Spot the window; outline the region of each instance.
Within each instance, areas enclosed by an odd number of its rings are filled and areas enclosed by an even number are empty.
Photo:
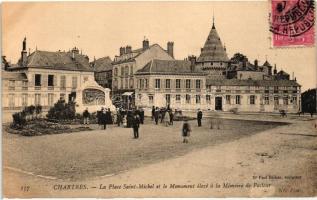
[[[149,103],[152,104],[153,104],[153,96],[151,95],[149,95]]]
[[[186,88],[189,89],[191,88],[191,80],[190,79],[186,79]]]
[[[201,99],[200,95],[196,95],[196,104],[200,104],[201,103]]]
[[[181,88],[181,80],[180,79],[176,79],[176,88],[179,89]]]
[[[144,79],[145,81],[145,88],[148,88],[148,79]]]
[[[9,80],[9,90],[15,90],[15,80]]]
[[[114,76],[117,76],[118,74],[118,68],[115,68],[114,71]]]
[[[22,90],[28,90],[28,82],[26,81],[22,81]]]
[[[295,95],[293,98],[292,96],[292,101],[293,105],[297,105],[297,97]]]
[[[133,75],[133,66],[131,64],[130,69],[130,75]]]
[[[186,103],[188,103],[189,104],[191,100],[191,99],[190,95],[186,94]]]
[[[180,103],[181,99],[181,95],[176,95],[176,102],[179,103]]]
[[[226,95],[226,104],[231,104],[231,96],[230,95]]]
[[[123,78],[121,78],[120,81],[120,88],[123,89],[123,84],[124,86],[123,82]]]
[[[35,86],[41,86],[41,74],[35,74]]]
[[[124,76],[124,67],[122,65],[121,70],[121,76]]]
[[[283,103],[284,105],[288,105],[288,97],[286,96],[287,97],[283,97]]]
[[[211,102],[211,96],[210,95],[206,95],[206,101],[209,105]]]
[[[269,98],[270,97],[266,96],[264,98],[264,103],[265,105],[269,105]]]
[[[143,79],[139,79],[139,89],[143,89],[144,87],[144,80]]]
[[[27,102],[28,98],[28,94],[22,94],[22,107],[24,107],[28,106],[28,100]]]
[[[35,103],[34,101],[35,106],[40,105],[41,105],[41,94],[35,94]]]
[[[279,97],[275,96],[274,99],[274,105],[279,105]]]
[[[241,96],[240,95],[236,95],[236,104],[241,104]]]
[[[278,86],[274,86],[274,93],[278,93],[279,87]]]
[[[132,89],[134,86],[134,79],[132,78],[130,78],[129,85],[130,85],[130,89]]]
[[[251,105],[255,104],[255,95],[251,95],[250,98],[250,104],[253,104]]]
[[[170,104],[171,97],[170,94],[166,94],[165,99],[166,99],[166,103],[167,105]]]
[[[155,87],[156,89],[160,89],[161,85],[160,84],[160,79],[155,79]]]
[[[50,107],[54,105],[54,94],[53,93],[49,93],[48,96],[48,106],[50,106]]]
[[[201,87],[201,80],[196,80],[196,89],[200,89]]]
[[[75,89],[77,88],[77,81],[78,83],[77,78],[75,75],[73,78],[72,76],[72,88]]]
[[[129,67],[127,65],[125,68],[125,76],[128,76],[129,74]]]
[[[50,87],[54,86],[54,75],[48,75],[48,86]]]
[[[11,108],[11,109],[15,107],[15,95],[13,94],[9,94],[9,108]]]
[[[166,87],[166,89],[170,89],[170,79],[166,79],[165,89]]]
[[[126,88],[126,90],[129,86],[129,79],[127,78],[125,78],[125,84],[124,88]]]
[[[62,75],[60,78],[60,88],[63,90],[67,89],[66,88],[66,76]]]

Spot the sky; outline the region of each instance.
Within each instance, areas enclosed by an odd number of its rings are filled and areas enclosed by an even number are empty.
[[[174,41],[174,55],[176,59],[183,59],[193,54],[198,57],[207,37],[212,25],[212,19],[214,15],[216,28],[221,39],[226,46],[229,59],[236,51],[245,54],[251,62],[258,58],[260,65],[267,59],[272,65],[276,64],[278,70],[282,69],[290,74],[294,73],[297,80],[302,86],[302,91],[316,87],[317,72],[316,67],[316,47],[284,48],[272,48],[271,44],[268,19],[270,10],[267,1],[247,2],[249,1],[221,2],[90,2],[53,2],[49,3],[41,2],[32,3],[12,2],[2,4],[2,54],[6,56],[9,61],[16,63],[20,56],[23,38],[27,36],[27,49],[53,51],[63,50],[67,51],[75,46],[80,49],[93,60],[94,56],[98,58],[108,56],[112,58],[119,53],[119,47],[131,45],[133,49],[140,48],[145,36],[152,44],[157,43],[165,49],[168,41]]]

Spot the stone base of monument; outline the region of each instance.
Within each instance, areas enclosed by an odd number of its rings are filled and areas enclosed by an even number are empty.
[[[76,97],[76,113],[82,113],[86,108],[91,113],[103,109],[101,108],[109,109],[112,111],[116,110],[114,105],[113,105],[111,100],[110,97],[110,89],[108,88],[104,88],[99,85],[94,81],[89,82],[88,80],[87,82],[83,83],[81,88],[83,89],[79,91],[77,96]]]

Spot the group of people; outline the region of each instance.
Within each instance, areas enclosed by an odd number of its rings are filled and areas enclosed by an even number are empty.
[[[97,122],[103,129],[107,129],[107,124],[112,124],[116,123],[119,128],[121,126],[133,129],[133,135],[135,139],[139,138],[139,132],[140,124],[144,124],[144,111],[142,108],[140,109],[125,110],[121,108],[117,109],[115,115],[108,109],[103,108],[99,111],[97,111]],[[174,117],[175,112],[169,107],[158,108],[153,106],[152,109],[151,116],[152,122],[154,119],[156,126],[159,122],[165,124],[165,126],[173,125]],[[188,143],[188,139],[190,135],[191,129],[190,125],[186,119],[185,119],[183,123],[182,128],[183,143]],[[90,124],[89,123],[90,114],[87,107],[83,113],[84,123],[86,125]],[[197,119],[198,127],[202,127],[202,121],[203,113],[199,108],[197,114]],[[117,118],[114,120],[115,116]]]
[[[169,108],[169,106],[166,108],[160,108],[153,106],[152,109],[151,115],[152,121],[154,120],[157,126],[160,119],[160,123],[164,123],[165,125],[166,126],[173,125],[174,118],[174,114],[172,110],[172,109]]]

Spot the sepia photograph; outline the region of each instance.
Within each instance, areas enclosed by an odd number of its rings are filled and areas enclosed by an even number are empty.
[[[1,6],[2,41],[1,60],[2,179],[3,183],[3,198],[158,198],[243,197],[317,197],[317,113],[316,108],[317,78],[316,23],[315,0],[269,0],[264,1],[126,1],[72,2],[68,1],[50,2],[3,2]]]

